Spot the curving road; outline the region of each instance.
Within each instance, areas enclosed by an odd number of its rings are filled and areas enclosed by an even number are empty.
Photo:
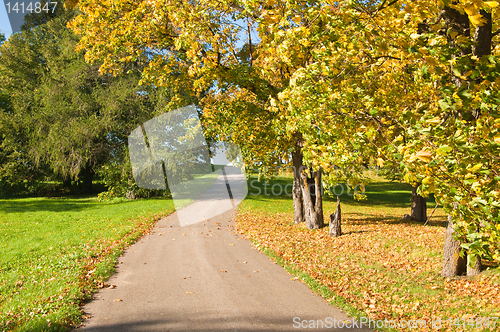
[[[338,331],[332,325],[340,321],[341,327],[348,318],[344,313],[325,302],[300,281],[293,281],[293,277],[263,254],[253,248],[250,242],[234,232],[233,210],[205,222],[181,227],[175,213],[159,221],[154,230],[128,249],[119,260],[117,272],[108,282],[113,287],[100,290],[84,308],[85,313],[90,316],[77,331],[213,331]],[[351,328],[343,330],[370,331],[366,328],[362,329]]]

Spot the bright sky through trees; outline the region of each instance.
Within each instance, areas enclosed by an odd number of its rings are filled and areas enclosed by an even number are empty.
[[[2,4],[0,6],[0,33],[3,33],[5,36],[7,40],[8,38],[12,32],[12,31],[8,17],[6,11],[5,7],[2,2]]]

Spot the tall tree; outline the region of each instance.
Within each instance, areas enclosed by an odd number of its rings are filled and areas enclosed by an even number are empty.
[[[343,8],[342,12],[351,15],[349,28],[356,30],[356,39],[348,39],[349,34],[332,32],[330,48],[336,47],[339,55],[324,57],[301,73],[300,82],[290,92],[295,107],[310,107],[322,108],[336,117],[324,121],[340,137],[348,137],[348,141],[358,141],[376,147],[373,151],[380,155],[381,163],[399,163],[404,172],[407,181],[414,184],[421,183],[417,193],[435,192],[435,197],[453,216],[453,230],[446,233],[460,242],[470,258],[469,273],[477,272],[478,256],[496,260],[500,258],[497,243],[499,226],[498,155],[498,91],[495,87],[499,81],[497,25],[498,9],[497,2],[442,2],[435,5],[427,1],[383,1],[369,6],[361,2],[354,2],[353,8]],[[311,81],[321,73],[330,86],[312,85]]]
[[[126,134],[139,123],[148,118],[148,103],[149,97],[138,84],[140,71],[137,64],[130,64],[127,68],[131,74],[115,78],[110,75],[104,76],[99,75],[99,66],[86,64],[83,53],[74,52],[78,38],[65,26],[72,13],[66,12],[42,25],[26,28],[20,33],[14,34],[0,49],[0,61],[3,69],[2,74],[5,78],[1,85],[8,94],[12,106],[8,116],[18,127],[17,133],[24,136],[23,148],[32,165],[47,165],[56,173],[66,178],[73,178],[79,182],[82,190],[87,193],[91,190],[93,177],[97,166],[107,160],[116,144],[124,144]]]
[[[283,33],[302,34],[304,38],[309,32],[303,27],[314,20],[313,15],[304,15],[299,9],[316,6],[314,1],[305,1],[296,5],[285,1],[237,2],[202,1],[198,2],[160,1],[129,3],[125,1],[96,3],[89,1],[79,1],[78,6],[82,14],[71,23],[74,30],[83,35],[79,47],[87,50],[87,60],[104,59],[102,70],[119,70],[124,63],[144,57],[145,50],[154,49],[158,52],[148,60],[149,66],[144,73],[145,78],[157,85],[168,85],[177,90],[181,81],[191,80],[195,91],[210,91],[199,100],[203,110],[203,119],[209,134],[223,140],[230,140],[239,145],[249,167],[258,167],[262,175],[268,175],[285,160],[292,160],[295,167],[294,178],[294,195],[295,221],[300,222],[311,218],[315,220],[306,224],[311,228],[318,228],[322,226],[321,188],[315,188],[316,198],[314,206],[311,199],[305,201],[303,194],[310,189],[302,178],[309,167],[313,167],[315,180],[320,176],[319,165],[308,165],[304,168],[301,147],[303,140],[299,129],[290,127],[281,114],[272,107],[272,101],[277,99],[278,93],[288,86],[291,74],[308,61],[307,46],[301,46],[289,59],[280,59],[275,53]],[[171,74],[172,68],[183,68],[182,75],[174,78]],[[320,181],[313,180],[314,186],[320,186]],[[105,18],[106,22],[98,21],[97,17]]]

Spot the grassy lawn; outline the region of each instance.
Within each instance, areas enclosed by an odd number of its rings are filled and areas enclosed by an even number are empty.
[[[439,277],[446,216],[439,207],[427,227],[413,222],[403,222],[400,217],[409,212],[411,194],[409,186],[378,179],[367,186],[368,201],[356,202],[345,188],[342,196],[343,237],[330,238],[326,227],[320,230],[307,230],[303,225],[294,225],[293,218],[290,178],[281,177],[267,185],[252,178],[249,184],[249,194],[239,208],[237,223],[240,231],[253,241],[257,247],[287,269],[298,280],[302,280],[332,304],[342,308],[353,316],[395,321],[417,319],[426,321],[429,328],[431,320],[441,318],[443,330],[469,330],[470,319],[484,323],[489,316],[490,331],[498,330],[500,319],[493,328],[494,317],[500,317],[500,271],[493,265],[475,279],[462,278],[446,279]],[[158,219],[174,210],[172,201],[165,199],[119,200],[99,202],[94,198],[27,198],[0,200],[0,331],[50,331],[63,330],[81,320],[81,305],[95,289],[102,287],[107,277],[113,272],[116,258],[126,246],[146,232]],[[324,203],[325,221],[335,208],[336,200],[327,198]],[[431,197],[428,202],[429,214],[435,205]]]
[[[116,199],[110,202],[99,202],[94,198],[24,198],[26,199],[0,199],[0,331],[7,331],[13,329],[21,331],[32,330],[36,331],[59,330],[79,322],[81,318],[80,304],[96,289],[103,286],[104,280],[113,272],[116,258],[125,246],[136,239],[150,228],[156,220],[172,212],[174,208],[171,200],[161,199],[145,199],[130,201]]]
[[[255,243],[257,247],[286,268],[331,303],[342,308],[353,316],[368,317],[374,320],[423,320],[427,324],[417,331],[430,330],[431,322],[441,318],[443,330],[471,330],[472,318],[485,331],[500,331],[500,318],[494,327],[493,323],[500,315],[500,272],[497,267],[491,266],[478,277],[473,279],[464,277],[449,279],[440,278],[440,273],[446,221],[444,211],[438,208],[427,226],[413,222],[405,222],[400,219],[406,213],[410,213],[411,189],[408,185],[388,182],[378,179],[366,187],[367,201],[357,202],[345,193],[341,196],[343,221],[342,225],[343,237],[329,238],[327,227],[319,230],[307,230],[304,225],[293,224],[293,211],[291,197],[283,192],[281,196],[273,196],[270,190],[274,187],[274,193],[279,194],[279,187],[292,183],[290,178],[282,177],[265,186],[255,180],[249,183],[249,195],[239,208],[237,223],[239,230]],[[327,199],[324,204],[325,222],[330,221],[329,214],[335,210],[336,199]],[[428,215],[436,204],[428,198]],[[486,317],[490,317],[488,329],[486,327]],[[290,185],[287,194],[292,191]]]

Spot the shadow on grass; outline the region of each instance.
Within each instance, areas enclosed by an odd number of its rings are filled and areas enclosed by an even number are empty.
[[[343,235],[357,234],[360,233],[369,233],[374,231],[361,230],[357,230],[355,231],[343,231],[342,234]]]
[[[394,182],[373,182],[366,185],[366,190],[367,200],[361,201],[354,200],[352,189],[350,193],[345,184],[339,184],[329,191],[339,195],[340,199],[343,204],[349,205],[350,209],[371,207],[396,208],[401,208],[408,209],[408,213],[410,212],[412,193],[410,184]],[[273,211],[281,210],[279,208],[289,205],[291,210],[292,198],[292,179],[281,177],[268,182],[258,181],[255,177],[251,177],[248,183],[249,192],[245,200],[251,204],[267,203],[267,210],[271,207]],[[375,216],[369,213],[349,212],[350,219],[358,217],[359,220],[350,220],[349,223],[354,225],[381,224],[406,224],[418,226],[424,225],[421,223],[402,219],[402,215],[398,216],[380,214]],[[447,221],[441,217],[434,216],[427,225],[433,226],[446,227]],[[336,204],[337,199],[335,195],[324,196],[324,202],[328,204],[328,209],[330,209],[332,203]],[[427,199],[428,214],[432,213],[435,203],[434,197],[430,195]],[[328,214],[333,211],[328,210],[324,203],[324,211]]]
[[[67,198],[63,197],[46,198],[6,199],[0,199],[0,212],[7,213],[24,213],[45,211],[50,212],[60,212],[81,211],[86,210],[90,211],[98,208],[104,204],[127,204],[134,201],[120,200],[113,202],[108,202],[104,203],[90,200],[96,196],[82,196],[80,197]]]
[[[364,206],[406,207],[410,206],[412,197],[410,184],[394,182],[373,182],[366,185],[365,192],[367,196],[367,200],[363,201],[358,201],[354,199],[353,190],[349,190],[346,184],[339,184],[332,188],[325,190],[323,198],[325,202],[336,202],[339,195],[341,201],[353,205]],[[270,182],[258,181],[256,177],[251,177],[248,183],[248,191],[247,200],[264,201],[279,201],[292,199],[292,179],[280,177],[269,181]],[[435,202],[433,195],[427,198],[428,207],[435,207]]]
[[[425,223],[421,222],[405,220],[401,218],[389,216],[377,216],[375,217],[371,216],[369,217],[362,217],[358,220],[349,220],[349,225],[359,225],[382,224],[404,224],[417,226],[421,226]],[[432,226],[447,227],[447,220],[445,219],[433,218],[427,225]],[[368,214],[358,214],[360,215],[364,215],[368,216]],[[357,213],[348,213],[351,215]]]

